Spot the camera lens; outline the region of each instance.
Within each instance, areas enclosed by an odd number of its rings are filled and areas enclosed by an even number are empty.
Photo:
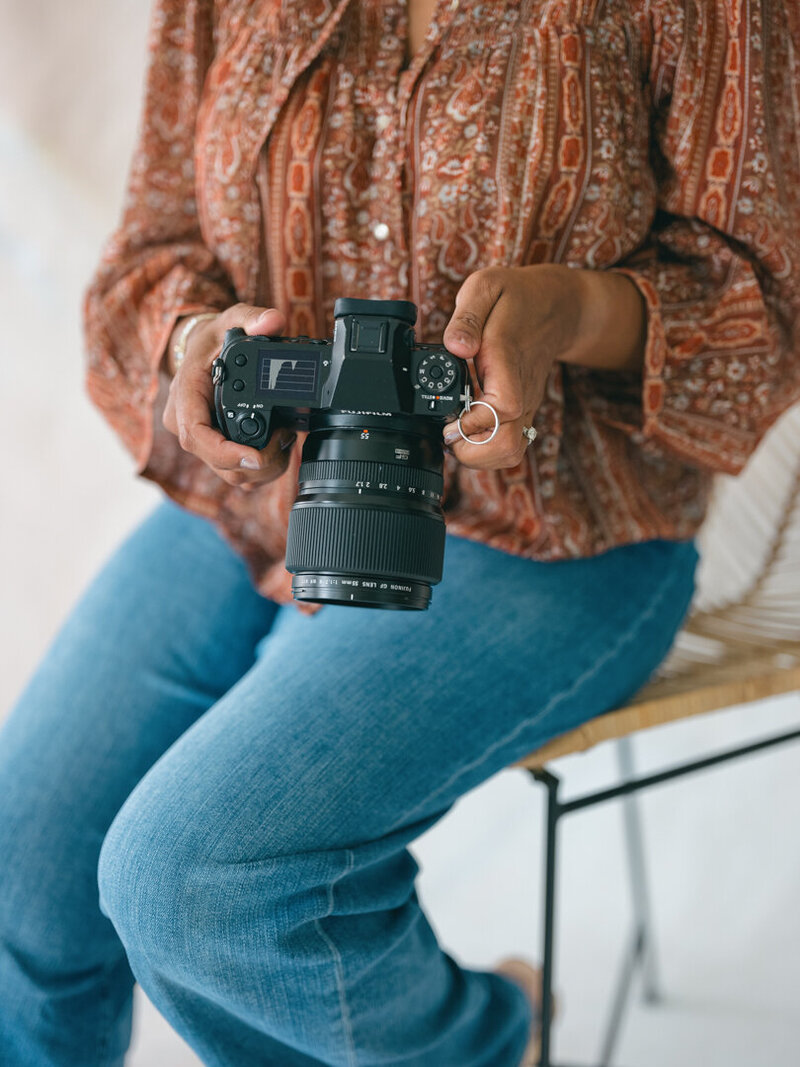
[[[443,456],[440,425],[437,420],[325,412],[312,416],[299,474],[299,492],[290,514],[286,566],[293,573],[292,592],[297,601],[325,602],[393,609],[426,609],[430,603],[432,585],[441,581],[446,529],[441,509]]]

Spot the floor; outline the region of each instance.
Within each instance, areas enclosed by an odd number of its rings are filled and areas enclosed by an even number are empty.
[[[132,134],[139,75],[124,52],[142,31],[141,5],[125,3],[116,14],[125,26],[105,50],[92,50],[102,63],[91,101],[72,88],[49,110],[34,106],[45,79],[22,69],[23,98],[0,96],[0,246],[0,319],[3,323],[6,462],[0,470],[0,557],[6,562],[0,610],[0,718],[9,707],[78,593],[121,537],[157,500],[155,489],[132,479],[130,463],[82,394],[80,299],[103,240],[118,215],[124,164]],[[632,1067],[796,1067],[800,1045],[800,852],[798,845],[800,749],[795,746],[656,789],[642,798],[664,1000],[656,1009],[637,1003],[627,1019],[616,1064]],[[413,847],[422,865],[418,891],[444,946],[465,964],[487,968],[506,954],[538,955],[543,807],[539,790],[522,771],[509,769],[468,795]],[[565,1062],[588,1063],[595,1052],[630,913],[618,803],[567,820],[561,839],[557,984],[564,1012],[556,1033],[557,1052]],[[637,757],[642,770],[800,722],[800,696],[795,695],[652,732],[638,740]],[[188,1067],[199,1062],[141,997],[131,1067]],[[73,75],[102,35],[106,7],[93,0],[45,31],[54,54],[61,33],[74,32]],[[614,749],[606,746],[558,764],[569,795],[615,779]],[[0,86],[36,34],[19,6],[14,13],[20,39],[14,56],[0,54]],[[92,155],[95,128],[103,132]]]

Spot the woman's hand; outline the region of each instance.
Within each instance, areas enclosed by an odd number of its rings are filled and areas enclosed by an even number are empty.
[[[641,366],[646,336],[646,313],[644,301],[633,282],[624,275],[608,272],[574,269],[558,265],[545,264],[520,267],[492,267],[475,272],[465,280],[456,298],[456,308],[443,336],[443,345],[457,357],[472,359],[484,399],[496,409],[500,422],[498,433],[488,445],[475,445],[464,441],[454,422],[445,426],[444,439],[462,464],[478,469],[510,468],[521,462],[529,443],[523,434],[523,426],[530,426],[543,397],[546,380],[556,359],[602,369],[633,370]],[[461,420],[464,435],[483,439],[493,427],[493,418],[486,407],[476,407]]]
[[[262,334],[278,335],[286,328],[286,319],[280,311],[237,303],[215,317],[197,324],[190,333],[185,355],[173,379],[162,420],[165,428],[177,436],[183,449],[201,459],[221,478],[231,485],[249,489],[260,483],[272,481],[281,475],[288,465],[289,450],[297,435],[285,429],[275,432],[266,448],[259,450],[232,442],[217,429],[211,415],[213,408],[212,362],[219,355],[226,330],[235,326],[243,328],[248,335]],[[181,329],[178,323],[170,343],[170,352],[175,334]]]

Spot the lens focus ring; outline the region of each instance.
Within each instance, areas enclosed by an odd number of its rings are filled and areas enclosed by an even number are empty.
[[[441,515],[424,511],[403,511],[365,506],[309,502],[295,504],[290,516],[285,567],[290,571],[352,573],[408,578],[436,584],[441,580],[445,535],[445,526]]]

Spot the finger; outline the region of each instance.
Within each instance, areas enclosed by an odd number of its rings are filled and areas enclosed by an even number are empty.
[[[501,430],[510,425],[519,425],[521,434],[522,403],[521,397],[525,388],[523,381],[521,360],[515,356],[510,356],[500,350],[498,344],[493,344],[487,328],[479,358],[483,368],[483,385],[477,402],[461,418],[461,434],[455,421],[444,428],[444,442],[449,445],[463,442],[464,436],[485,442],[497,425],[498,429],[492,441],[481,446],[486,461],[500,454],[500,449],[496,442]],[[536,406],[528,401],[526,408]]]
[[[471,358],[476,355],[480,347],[485,324],[493,308],[503,291],[502,272],[495,268],[487,268],[476,272],[468,276],[460,288],[455,301],[455,310],[443,334],[443,343],[447,349],[462,358]]]
[[[229,441],[218,429],[211,415],[213,391],[206,369],[218,353],[225,331],[236,324],[252,335],[262,332],[278,332],[286,326],[285,316],[278,309],[236,304],[209,323],[213,340],[209,343],[209,335],[198,337],[192,360],[185,361],[173,382],[162,420],[166,428],[177,434],[182,447],[202,460],[219,472],[240,470],[243,462],[261,478],[267,470],[274,477],[275,460],[285,439],[285,434],[275,434],[275,448],[261,451]]]
[[[519,324],[510,301],[500,301],[493,307],[485,324],[480,349],[474,360],[475,373],[481,389],[480,399],[492,405],[498,413],[501,423],[510,422],[522,417],[525,394],[531,385],[530,356],[523,353],[523,345],[527,344],[528,339],[519,337]],[[477,408],[476,413],[488,413],[486,409]]]
[[[181,369],[188,364],[198,363],[208,368],[219,353],[224,342],[225,332],[232,327],[242,327],[248,335],[280,335],[285,329],[287,324],[285,315],[278,309],[260,307],[241,303],[232,306],[212,320],[197,327],[190,335],[186,358]]]
[[[265,448],[261,450],[246,449],[247,454],[240,466],[238,481],[242,484],[256,484],[273,479],[286,468],[290,458],[291,452],[298,435],[287,427],[276,431]]]
[[[279,309],[261,307],[244,304],[237,304],[226,312],[225,316],[231,315],[231,321],[225,323],[225,329],[235,326],[241,326],[249,336],[259,335],[277,335],[283,332],[287,325],[286,317]]]
[[[254,490],[259,486],[273,481],[285,472],[289,464],[296,435],[292,433],[284,442],[282,432],[275,435],[264,450],[256,453],[257,468],[241,467],[234,470],[223,468],[213,468],[218,476],[231,485],[238,487],[247,492]]]
[[[176,418],[179,442],[184,450],[190,452],[218,471],[232,471],[241,469],[245,459],[253,470],[261,471],[266,468],[268,460],[275,458],[275,452],[280,450],[281,434],[274,434],[275,446],[264,450],[268,456],[263,456],[262,451],[228,440],[212,423],[210,407],[210,381],[205,373],[185,368],[179,388],[176,394]]]
[[[459,436],[450,446],[457,460],[465,466],[475,469],[500,469],[516,467],[525,458],[528,442],[522,433],[522,419],[511,423],[503,424],[498,430],[496,435],[489,444],[481,445],[465,441]],[[488,436],[486,432],[466,435],[477,440]]]
[[[175,411],[174,388],[171,384],[170,389],[162,416],[162,424],[172,434],[177,435],[177,424]]]

